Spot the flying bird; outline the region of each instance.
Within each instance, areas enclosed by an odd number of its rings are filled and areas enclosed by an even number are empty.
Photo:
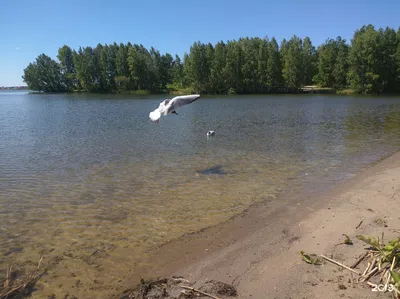
[[[150,111],[149,117],[153,122],[157,124],[162,115],[174,114],[178,115],[176,112],[177,109],[183,106],[191,103],[195,101],[199,98],[200,98],[200,95],[196,94],[192,95],[178,96],[171,99],[166,99],[162,102],[160,103],[158,108],[151,112]]]

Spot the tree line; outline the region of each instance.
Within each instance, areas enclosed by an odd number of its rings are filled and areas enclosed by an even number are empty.
[[[182,60],[178,55],[162,54],[152,47],[148,50],[142,45],[127,43],[104,45],[99,44],[95,47],[81,47],[76,51],[65,45],[58,50],[57,61],[44,54],[40,55],[24,69],[23,79],[31,90],[50,92],[64,92],[78,90],[93,92],[122,92],[139,90],[162,91],[170,89],[184,89],[196,92],[221,94],[234,93],[255,93],[296,92],[303,86],[312,84],[337,89],[351,88],[358,93],[400,92],[400,28],[396,31],[389,27],[376,29],[371,24],[356,30],[350,44],[340,37],[333,39],[329,38],[317,48],[312,43],[309,37],[300,38],[295,35],[288,40],[283,39],[279,46],[275,38],[243,38],[225,42],[221,41],[215,44],[196,42],[190,47],[189,53],[185,53]]]

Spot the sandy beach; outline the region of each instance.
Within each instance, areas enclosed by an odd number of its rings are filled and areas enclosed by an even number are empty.
[[[278,202],[268,201],[253,206],[244,213],[220,225],[206,229],[200,232],[184,236],[161,247],[152,252],[152,264],[156,265],[140,272],[139,276],[146,279],[158,277],[181,276],[195,283],[193,287],[200,286],[207,280],[216,280],[233,285],[237,288],[238,298],[389,298],[394,294],[373,291],[365,284],[350,284],[351,274],[330,263],[319,266],[307,264],[301,259],[300,251],[320,255],[328,256],[347,265],[353,264],[365,250],[366,244],[356,238],[358,234],[379,237],[383,232],[386,241],[399,236],[400,228],[400,151],[368,168],[354,177],[317,196],[304,197],[293,195]],[[126,288],[132,287],[132,281],[137,281],[138,273],[126,278]],[[350,245],[343,244],[344,234],[348,235],[354,244]]]

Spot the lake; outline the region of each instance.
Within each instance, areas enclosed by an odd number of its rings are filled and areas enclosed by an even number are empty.
[[[49,272],[38,282],[35,296],[42,297],[54,294],[60,299],[68,292],[80,298],[101,298],[116,287],[125,274],[149,263],[148,251],[186,233],[220,223],[241,212],[253,203],[265,200],[277,200],[286,194],[318,192],[348,178],[377,161],[399,150],[400,144],[400,97],[359,97],[326,95],[206,96],[178,111],[178,115],[163,117],[157,126],[148,119],[149,111],[156,109],[164,95],[136,96],[72,94],[33,94],[20,92],[0,92],[0,273],[9,263],[35,267],[42,255]],[[207,137],[208,130],[215,130],[215,136]]]

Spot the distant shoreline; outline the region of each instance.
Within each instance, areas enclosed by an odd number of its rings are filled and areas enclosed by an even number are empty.
[[[4,87],[6,86],[0,86],[0,90],[29,90],[28,86],[10,86]]]
[[[305,88],[297,91],[277,91],[266,93],[236,93],[232,94],[228,93],[222,93],[218,94],[214,93],[201,93],[202,95],[213,96],[254,95],[293,95],[316,94],[324,94],[350,96],[366,96],[389,95],[400,95],[397,93],[391,93],[369,94],[360,94],[351,89],[338,90],[327,88],[321,88],[309,89]],[[178,91],[174,90],[170,91],[145,91],[141,90],[137,91],[113,92],[92,92],[80,90],[65,92],[52,92],[30,91],[29,94],[74,94],[78,93],[95,95],[100,94],[107,95],[105,94],[114,95],[131,95],[135,96],[146,95],[154,95],[167,94],[176,96],[181,95],[185,95],[189,94],[200,93],[193,91]]]
[[[34,91],[30,91],[30,93],[35,94],[72,94],[76,93],[91,94],[105,94],[128,95],[154,95],[161,94],[182,95],[198,93],[205,95],[217,95],[221,96],[228,95],[263,95],[286,94],[339,94],[344,95],[351,94],[355,94],[354,90],[349,89],[343,90],[336,90],[332,88],[328,88],[310,87],[306,86],[298,90],[287,90],[286,88],[282,88],[278,90],[274,90],[270,92],[260,93],[211,93],[201,92],[190,90],[161,90],[157,91],[145,90],[132,90],[121,92],[109,92],[95,91],[75,90],[67,92],[52,92]]]
[[[153,90],[128,90],[123,92],[97,91],[78,90],[59,92],[53,92],[35,91],[23,86],[17,87],[0,87],[0,91],[5,90],[27,90],[31,94],[74,94],[78,93],[95,95],[96,94],[125,95],[133,95],[137,96],[142,95],[151,95],[168,94],[177,96],[197,93],[201,93],[203,95],[214,96],[212,95],[221,96],[244,95],[286,95],[317,94],[346,95],[356,95],[361,96],[365,95],[369,96],[384,95],[400,95],[397,93],[391,93],[387,92],[378,94],[360,94],[355,92],[355,90],[349,88],[345,89],[336,89],[328,87],[309,86],[305,86],[297,90],[289,90],[285,88],[280,88],[271,92],[257,93],[210,93],[204,92],[204,93],[188,89],[172,89],[152,91]]]

